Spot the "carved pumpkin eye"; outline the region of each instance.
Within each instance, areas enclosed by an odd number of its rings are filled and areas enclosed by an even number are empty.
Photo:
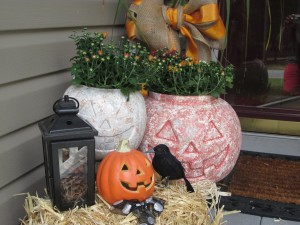
[[[123,171],[128,171],[129,169],[127,165],[125,164],[124,163],[121,169]]]

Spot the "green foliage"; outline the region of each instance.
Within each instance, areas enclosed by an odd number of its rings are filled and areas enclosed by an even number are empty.
[[[77,53],[71,60],[72,62],[71,73],[73,77],[73,84],[84,85],[91,87],[114,89],[120,89],[123,94],[129,97],[129,93],[141,90],[141,84],[146,82],[146,89],[154,92],[175,95],[210,95],[216,97],[225,92],[226,87],[232,87],[233,77],[233,69],[231,66],[223,67],[217,62],[211,62],[207,63],[202,61],[196,62],[186,56],[180,55],[176,51],[171,52],[166,49],[154,51],[150,53],[147,48],[138,43],[134,43],[124,38],[117,44],[111,41],[107,44],[105,43],[106,33],[91,33],[84,29],[80,35],[74,34],[69,37],[75,41]]]
[[[217,62],[210,62],[208,63],[203,61],[195,62],[191,59],[185,56],[180,55],[176,52],[169,52],[166,50],[157,50],[159,51],[152,52],[150,60],[152,66],[156,68],[156,72],[147,77],[146,84],[146,89],[154,92],[175,95],[181,95],[185,96],[192,95],[210,95],[217,98],[221,93],[225,93],[225,88],[232,88],[233,78],[233,66],[223,67]]]
[[[148,50],[139,43],[135,44],[131,43],[123,37],[121,41],[117,44],[111,41],[106,44],[105,40],[107,33],[90,33],[85,29],[78,35],[75,31],[70,37],[76,43],[76,56],[71,59],[72,62],[71,73],[73,77],[73,84],[84,85],[91,87],[113,89],[121,89],[122,93],[128,96],[132,92],[141,90],[141,75],[147,74],[147,67],[142,67],[144,61],[148,59],[149,54]]]

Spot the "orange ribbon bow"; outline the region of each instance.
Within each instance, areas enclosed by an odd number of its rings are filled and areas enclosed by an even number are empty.
[[[126,30],[129,38],[133,39],[137,38],[147,42],[150,47],[155,49],[164,48],[180,51],[180,42],[178,33],[175,31],[179,31],[187,39],[186,54],[195,60],[211,61],[211,48],[218,49],[224,49],[225,45],[225,35],[226,31],[222,20],[219,14],[218,6],[216,0],[191,0],[184,6],[173,8],[163,5],[163,0],[154,0],[148,1],[138,0],[134,0],[130,7],[130,11],[126,25]],[[136,32],[140,30],[142,32]]]

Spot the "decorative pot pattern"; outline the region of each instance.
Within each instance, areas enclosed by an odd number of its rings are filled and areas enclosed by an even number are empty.
[[[227,102],[220,98],[214,98],[210,96],[179,96],[159,94],[150,92],[146,99],[147,121],[147,125],[144,138],[140,146],[141,151],[146,151],[155,146],[161,143],[167,145],[171,151],[182,163],[185,168],[186,176],[191,182],[196,182],[204,178],[215,181],[218,181],[225,177],[233,169],[239,154],[241,146],[241,128],[239,120],[234,110]]]
[[[122,94],[120,90],[116,89],[104,89],[89,87],[81,85],[79,86],[72,85],[66,90],[65,94],[75,98],[80,102],[79,111],[78,116],[87,121],[98,130],[98,136],[95,137],[95,147],[96,159],[100,160],[109,152],[113,151],[119,143],[120,139],[125,139],[129,140],[130,146],[132,148],[137,148],[141,143],[146,127],[146,112],[145,101],[142,95],[138,92],[130,94],[129,102],[127,101],[127,97]]]

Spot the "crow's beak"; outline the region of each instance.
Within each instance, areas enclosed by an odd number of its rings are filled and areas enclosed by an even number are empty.
[[[147,153],[155,153],[154,148],[151,148],[151,149],[143,153],[149,154]]]

